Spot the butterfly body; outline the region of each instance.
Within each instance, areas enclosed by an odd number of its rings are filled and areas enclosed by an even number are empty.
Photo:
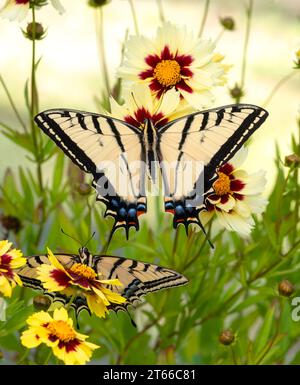
[[[143,127],[136,127],[126,122],[102,115],[74,110],[59,109],[44,111],[35,117],[36,123],[81,169],[93,175],[93,185],[97,192],[97,199],[106,204],[105,216],[114,216],[114,230],[120,227],[125,228],[127,236],[131,226],[139,229],[139,216],[147,212],[146,185],[147,177],[156,180],[156,170],[161,171],[165,198],[165,211],[174,215],[173,220],[173,227],[183,224],[186,228],[193,222],[202,227],[199,218],[199,211],[205,208],[205,197],[212,189],[218,167],[229,161],[251,135],[258,129],[268,116],[268,112],[258,106],[247,104],[235,104],[195,113],[172,121],[157,128],[151,120],[145,120]],[[193,164],[193,169],[189,171],[188,164]],[[197,164],[202,164],[201,170]]]
[[[90,267],[95,273],[97,278],[106,280],[117,279],[121,282],[121,286],[109,285],[103,285],[118,294],[127,299],[124,304],[117,304],[111,303],[109,308],[115,311],[122,310],[126,310],[129,305],[134,305],[140,298],[148,293],[167,288],[183,285],[187,283],[188,279],[176,271],[152,264],[130,259],[115,256],[101,255],[92,255],[86,247],[79,248],[79,254],[54,254],[58,261],[69,274],[73,274],[75,265],[77,269],[85,270]],[[44,291],[53,301],[65,304],[70,301],[70,297],[61,293],[53,293],[45,290],[42,283],[39,279],[38,268],[44,264],[50,265],[50,261],[47,255],[28,256],[26,264],[17,271],[24,285],[31,288]],[[85,309],[89,311],[85,297],[78,294],[73,302],[72,307],[76,310],[76,314]]]

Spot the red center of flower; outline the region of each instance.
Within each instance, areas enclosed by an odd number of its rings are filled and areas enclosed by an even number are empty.
[[[12,259],[12,257],[6,254],[5,254],[1,256],[0,257],[0,275],[2,274],[7,276],[8,277],[13,278],[13,273],[11,268],[10,263]]]
[[[30,2],[30,0],[15,0],[15,3],[18,4],[26,4]]]
[[[163,92],[173,87],[179,90],[182,90],[191,93],[193,92],[192,88],[187,84],[187,80],[193,76],[193,72],[191,71],[190,67],[194,60],[191,55],[187,55],[171,52],[169,47],[165,45],[160,54],[149,55],[144,59],[149,68],[139,74],[139,76],[142,80],[149,79],[150,81],[150,89],[155,92],[157,92],[157,96],[159,99]]]
[[[147,110],[143,107],[142,108],[138,108],[136,112],[135,110],[134,116],[130,116],[130,115],[124,117],[124,120],[128,123],[138,128],[142,128],[144,124],[146,119],[147,119],[151,120],[156,128],[158,128],[164,125],[168,122],[168,118],[165,117],[161,112],[154,114],[152,114]]]

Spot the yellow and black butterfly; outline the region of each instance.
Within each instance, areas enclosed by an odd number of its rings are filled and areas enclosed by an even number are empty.
[[[120,227],[125,227],[127,238],[130,227],[139,228],[139,216],[147,211],[147,205],[145,188],[147,176],[151,179],[152,175],[151,171],[152,163],[157,162],[162,175],[165,199],[165,211],[173,214],[173,227],[183,224],[188,229],[189,224],[194,223],[204,229],[199,219],[199,211],[205,208],[205,196],[209,193],[216,178],[217,168],[228,162],[244,143],[265,120],[269,114],[263,108],[248,104],[234,104],[195,113],[172,121],[161,127],[155,127],[152,121],[146,119],[142,127],[137,128],[127,122],[94,113],[63,109],[54,109],[42,112],[35,117],[35,122],[65,153],[76,164],[83,170],[93,175],[93,185],[97,191],[97,199],[106,204],[105,216],[112,216],[115,220],[113,231]],[[176,163],[176,170],[183,169],[186,162],[200,162],[204,165],[202,170],[192,175],[188,192],[182,190],[178,182],[177,174],[173,178],[166,172],[165,165]],[[197,187],[201,179],[201,198],[196,206],[188,203],[197,196]],[[141,167],[134,168],[137,162],[141,162]]]
[[[148,293],[164,289],[183,285],[187,283],[188,279],[174,270],[168,269],[157,265],[120,257],[116,256],[100,255],[92,255],[86,247],[81,247],[78,254],[54,254],[59,262],[64,268],[69,269],[75,264],[83,264],[93,269],[97,275],[101,275],[101,279],[117,279],[121,282],[122,286],[110,285],[103,285],[127,299],[123,304],[117,304],[111,303],[107,308],[115,311],[122,310],[126,311],[128,306],[140,301],[142,296]],[[41,282],[37,277],[37,268],[43,264],[51,264],[46,254],[27,257],[26,265],[18,269],[18,273],[24,285],[31,288],[44,291],[55,302],[60,302],[66,305],[72,298],[60,293],[50,293],[45,290]],[[77,316],[84,308],[90,312],[84,295],[77,295],[74,300],[71,306],[74,308]]]

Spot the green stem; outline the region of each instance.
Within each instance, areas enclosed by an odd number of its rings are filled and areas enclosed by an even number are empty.
[[[39,228],[36,240],[36,245],[38,245],[42,234],[45,220],[45,210],[44,187],[42,171],[42,155],[40,150],[40,146],[36,129],[34,118],[38,110],[37,86],[36,85],[36,26],[35,11],[35,7],[36,6],[32,5],[32,44],[32,51],[31,74],[31,96],[30,117],[32,137],[35,153],[35,157],[37,168],[37,175],[40,192],[42,198],[41,207],[42,214]]]
[[[213,42],[214,45],[216,45],[222,37],[225,31],[225,29],[222,29],[218,34],[214,41]]]
[[[138,24],[137,17],[134,4],[133,0],[128,0],[130,5],[132,16],[134,24],[135,31],[136,35],[139,35],[139,29]]]
[[[108,70],[106,60],[105,49],[104,28],[104,22],[103,7],[100,7],[95,9],[96,31],[98,38],[98,43],[101,69],[103,73],[105,86],[107,95],[110,95],[110,87]]]
[[[53,354],[51,347],[50,350],[45,360],[43,365],[47,365],[52,355],[52,352]]]
[[[209,8],[210,0],[206,0],[205,3],[203,14],[202,18],[198,35],[198,37],[201,37],[203,33],[207,18]]]
[[[20,114],[17,109],[15,104],[9,91],[1,74],[0,75],[0,82],[10,103],[11,106],[18,120],[25,132],[27,131],[27,128],[23,120],[22,119]]]
[[[234,365],[238,365],[235,353],[233,346],[230,346],[230,348],[232,356],[233,363]]]
[[[265,107],[269,104],[271,100],[279,89],[280,88],[288,81],[298,72],[295,71],[293,71],[283,77],[278,83],[274,86],[269,95],[266,99],[263,104],[263,107]]]
[[[249,4],[247,9],[246,12],[247,17],[246,24],[246,29],[244,45],[243,49],[242,62],[241,76],[240,85],[239,85],[241,90],[245,89],[244,88],[245,82],[246,69],[247,61],[247,57],[249,41],[251,26],[253,7],[254,0],[249,0]],[[242,96],[238,96],[240,97],[237,97],[237,103],[239,103]]]
[[[70,299],[65,308],[65,309],[68,313],[70,309],[72,304],[73,304],[74,301],[76,297],[76,294],[73,294]]]
[[[164,23],[165,22],[165,18],[162,4],[162,0],[156,0],[159,14],[159,16],[161,23]]]
[[[274,336],[271,339],[264,350],[262,352],[255,363],[255,365],[260,365],[264,359],[270,351],[271,350],[279,335],[280,330],[280,326],[283,309],[282,297],[281,299],[280,297],[279,306],[279,313],[278,318],[276,324],[276,328]]]

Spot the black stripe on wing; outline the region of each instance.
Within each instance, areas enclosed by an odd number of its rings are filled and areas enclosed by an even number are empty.
[[[137,231],[139,228],[138,216],[147,212],[146,200],[143,196],[139,197],[136,203],[130,203],[118,195],[110,182],[103,173],[97,170],[97,166],[86,154],[80,147],[79,143],[75,143],[65,132],[61,126],[51,116],[58,118],[58,116],[67,118],[64,124],[69,120],[77,118],[79,126],[84,130],[88,130],[85,119],[90,117],[96,134],[103,134],[99,120],[100,118],[105,119],[120,148],[121,152],[125,151],[121,136],[114,122],[118,122],[125,126],[140,138],[141,150],[143,154],[144,149],[144,145],[139,132],[141,131],[125,122],[106,116],[93,113],[77,111],[78,110],[51,109],[43,112],[35,116],[35,122],[56,144],[72,161],[84,171],[93,175],[93,180],[92,184],[98,193],[97,200],[103,202],[106,206],[105,216],[112,216],[114,219],[113,232],[120,228],[124,228],[128,239],[130,227],[134,227]],[[101,179],[101,186],[97,183]],[[126,159],[123,159],[126,164]]]

